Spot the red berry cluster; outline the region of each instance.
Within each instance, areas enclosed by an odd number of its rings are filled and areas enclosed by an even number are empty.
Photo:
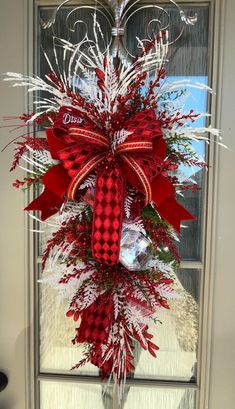
[[[52,250],[56,247],[60,248],[65,251],[65,250],[69,245],[73,244],[67,258],[66,262],[67,266],[74,265],[75,267],[78,260],[86,261],[90,258],[89,250],[91,246],[90,239],[91,241],[91,225],[88,224],[86,220],[79,221],[79,218],[75,218],[71,217],[67,222],[63,222],[59,230],[53,233],[51,238],[48,240],[42,259],[42,268],[44,269],[48,258]]]

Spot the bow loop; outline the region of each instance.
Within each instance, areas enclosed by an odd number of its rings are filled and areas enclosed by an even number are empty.
[[[111,265],[118,262],[119,254],[126,181],[144,195],[145,206],[153,201],[159,214],[178,230],[181,220],[186,220],[194,218],[174,200],[175,189],[170,179],[163,172],[163,163],[166,158],[166,145],[160,125],[153,109],[145,110],[137,113],[134,117],[127,120],[125,124],[125,129],[128,133],[128,137],[112,149],[111,142],[108,135],[101,133],[89,123],[89,119],[81,119],[77,110],[69,108],[67,112],[65,107],[60,110],[54,129],[47,129],[47,138],[52,158],[62,162],[47,171],[42,179],[46,190],[28,206],[27,210],[41,210],[43,219],[57,212],[64,199],[66,192],[68,200],[76,200],[78,190],[81,184],[93,171],[97,173],[93,204],[93,217],[92,248],[93,256],[102,262]]]
[[[72,141],[77,143],[78,144],[82,143],[86,143],[97,146],[101,148],[104,148],[109,149],[110,144],[107,137],[97,132],[95,132],[81,128],[77,127],[75,128],[69,128],[69,136],[71,140]]]
[[[70,184],[68,188],[67,195],[69,200],[75,200],[76,196],[76,192],[82,182],[90,173],[96,169],[99,164],[103,161],[105,157],[105,153],[101,153],[93,156],[75,173]]]
[[[153,109],[147,109],[137,113],[134,118],[130,118],[126,123],[126,129],[131,132],[127,139],[128,142],[134,140],[139,140],[137,141],[146,140],[153,140],[164,137],[163,135],[160,122],[156,119],[156,115]]]

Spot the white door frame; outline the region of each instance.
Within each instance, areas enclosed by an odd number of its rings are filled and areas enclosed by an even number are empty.
[[[29,409],[33,408],[30,401],[31,391],[29,380],[31,378],[30,363],[31,362],[29,348],[30,339],[29,335],[33,326],[33,311],[30,307],[30,297],[34,296],[31,290],[32,270],[29,265],[30,243],[29,239],[27,215],[23,212],[27,200],[26,195],[12,188],[12,182],[17,178],[21,179],[25,176],[19,168],[14,174],[9,172],[13,155],[13,144],[1,154],[0,166],[1,184],[0,219],[1,223],[0,234],[0,370],[8,376],[9,382],[7,387],[0,395],[0,407],[6,409]],[[28,28],[29,8],[31,1],[23,0],[2,0],[0,8],[0,50],[1,54],[0,65],[0,74],[8,71],[17,72],[29,72],[28,63],[29,59],[28,54],[29,47]],[[25,112],[27,105],[27,97],[24,89],[10,87],[0,82],[0,116],[13,116]],[[17,135],[9,132],[8,128],[1,128],[0,133],[0,143],[1,149]],[[5,125],[13,121],[9,121],[0,125]]]

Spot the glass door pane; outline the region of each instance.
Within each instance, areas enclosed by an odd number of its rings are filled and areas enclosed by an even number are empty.
[[[178,271],[175,277],[179,299],[170,301],[170,310],[159,311],[159,324],[153,325],[150,331],[154,336],[156,343],[160,348],[155,359],[136,344],[135,378],[146,378],[183,381],[189,381],[196,378],[197,349],[198,339],[199,297],[200,270],[184,269]],[[71,339],[75,331],[76,324],[71,320],[66,319],[65,315],[67,306],[66,302],[59,301],[57,291],[47,284],[40,284],[40,302],[41,306],[40,327],[41,338],[40,347],[40,366],[41,372],[54,373],[71,373],[70,368],[82,358],[83,346],[71,346]],[[98,371],[95,366],[89,364],[72,373],[87,375],[98,375]]]
[[[127,387],[123,404],[120,406],[113,406],[113,399],[112,392],[108,392],[102,396],[102,387],[98,385],[87,385],[67,382],[41,381],[40,384],[40,393],[41,409],[49,409],[53,408],[60,409],[114,409],[112,408],[119,409],[153,409],[154,406],[158,409],[195,409],[196,395],[195,390],[185,389],[171,389],[139,387]]]
[[[157,344],[160,348],[156,360],[143,351],[136,350],[136,369],[133,377],[137,382],[148,379],[161,380],[169,380],[173,382],[195,382],[197,375],[197,356],[199,332],[199,308],[201,268],[196,269],[189,263],[202,262],[203,232],[203,215],[205,188],[205,173],[201,169],[194,175],[188,172],[185,176],[196,179],[201,189],[194,193],[187,192],[180,200],[189,211],[197,217],[197,221],[184,223],[179,246],[182,260],[189,262],[188,268],[177,270],[175,279],[181,298],[171,302],[171,310],[161,312],[158,325],[152,330]],[[76,325],[65,317],[67,306],[65,301],[59,302],[56,289],[45,283],[38,286],[39,302],[39,368],[41,373],[62,375],[71,373],[70,368],[79,361],[82,355],[82,347],[73,346],[71,340],[74,335]],[[203,4],[191,6],[184,4],[186,14],[198,14],[198,23],[194,26],[188,25],[182,37],[170,48],[168,69],[169,81],[188,79],[192,83],[208,83],[208,50],[209,6]],[[60,408],[99,409],[117,408],[117,398],[110,387],[106,396],[102,397],[102,387],[98,385],[86,385],[79,383],[42,380],[40,384],[40,409]],[[176,385],[173,389],[134,387],[127,387],[122,409],[152,408],[163,409],[195,409],[195,390],[180,388]],[[68,30],[78,18],[86,20],[90,31],[92,23],[89,10],[81,11],[77,10],[75,14],[70,14],[72,7],[64,7],[60,10],[53,34],[76,44],[84,35],[84,31],[76,26],[73,32]],[[127,47],[133,51],[136,46],[135,37],[144,34],[140,32],[150,19],[158,19],[159,11],[145,8],[141,13],[137,13],[129,20],[126,41]],[[53,63],[54,60],[52,36],[52,28],[45,30],[38,24],[38,75],[43,76],[48,73],[48,65],[43,54],[43,49]],[[206,112],[207,102],[206,92],[194,89],[191,96],[185,103],[196,111]],[[177,38],[179,20],[174,8],[166,6],[172,23],[171,38]],[[39,21],[48,21],[53,13],[54,7],[38,7]],[[95,366],[88,365],[72,373],[81,376],[87,375],[92,376],[99,374]],[[199,143],[194,145],[199,154],[205,158],[206,154],[204,143]],[[106,34],[110,37],[110,26],[102,16],[100,22]],[[48,232],[39,240],[38,256],[42,255],[42,244],[46,239]],[[194,126],[205,126],[205,119],[200,119]],[[62,49],[57,56],[62,60]],[[47,278],[45,273],[40,277]]]

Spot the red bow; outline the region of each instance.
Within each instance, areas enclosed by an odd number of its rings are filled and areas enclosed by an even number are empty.
[[[28,206],[26,210],[42,210],[41,218],[44,220],[58,211],[64,201],[65,194],[69,200],[76,200],[77,193],[81,184],[92,172],[97,171],[96,186],[94,196],[92,246],[93,256],[103,262],[111,265],[117,263],[119,258],[121,229],[125,194],[125,183],[128,183],[144,194],[145,204],[154,202],[157,210],[161,216],[165,219],[179,232],[181,220],[195,219],[174,199],[175,189],[172,183],[163,173],[163,163],[166,157],[166,143],[163,137],[159,122],[156,118],[154,110],[143,110],[125,122],[125,129],[130,133],[124,142],[112,147],[108,136],[96,131],[91,125],[79,126],[76,122],[77,111],[70,108],[70,116],[77,125],[67,129],[63,126],[47,129],[47,138],[52,158],[61,162],[48,170],[42,180],[45,187],[44,192]],[[69,111],[65,108],[61,108],[58,118]]]

